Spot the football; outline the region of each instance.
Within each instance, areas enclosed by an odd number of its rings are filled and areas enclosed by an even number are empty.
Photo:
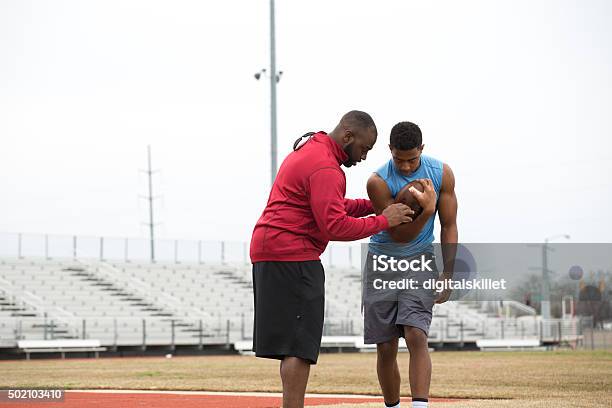
[[[420,182],[416,181],[412,181],[405,186],[400,190],[396,196],[395,201],[397,203],[402,203],[407,205],[415,212],[412,216],[413,219],[417,217],[422,212],[422,208],[414,196],[409,189],[413,185],[418,191],[423,192],[424,188]]]

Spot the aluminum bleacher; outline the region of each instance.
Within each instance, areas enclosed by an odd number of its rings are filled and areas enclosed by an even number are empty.
[[[141,347],[163,346],[173,348],[183,346],[230,346],[235,343],[250,339],[252,335],[253,305],[251,267],[243,262],[213,262],[199,263],[104,261],[88,258],[72,258],[52,259],[28,257],[24,258],[0,258],[0,347],[15,347],[18,340],[92,339],[99,340],[102,347],[116,350],[122,347]],[[462,346],[483,339],[537,339],[541,342],[556,335],[578,333],[574,322],[542,322],[531,309],[518,303],[452,301],[434,307],[434,317],[429,338],[430,344]],[[324,336],[354,336],[356,345],[363,332],[361,309],[361,277],[359,268],[326,266],[326,304]]]

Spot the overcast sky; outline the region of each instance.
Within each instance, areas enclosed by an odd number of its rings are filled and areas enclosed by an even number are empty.
[[[278,86],[279,164],[290,150],[294,139],[307,131],[332,130],[342,114],[355,108],[371,113],[378,127],[380,139],[366,161],[347,171],[347,197],[364,197],[367,176],[390,158],[387,146],[390,129],[397,121],[412,120],[423,129],[425,152],[447,163],[454,169],[459,207],[459,235],[462,242],[536,242],[559,233],[571,234],[572,242],[612,242],[612,161],[612,1],[301,1],[277,0],[277,68],[285,72]],[[13,232],[146,237],[147,205],[139,196],[147,193],[146,177],[138,171],[146,167],[146,145],[152,145],[154,167],[161,170],[154,180],[159,237],[169,238],[246,241],[265,204],[269,193],[269,82],[255,80],[252,74],[269,64],[268,0],[218,1],[44,1],[0,0],[0,232]]]

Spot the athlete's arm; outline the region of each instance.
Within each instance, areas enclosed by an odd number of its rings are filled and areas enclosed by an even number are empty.
[[[393,240],[399,243],[407,243],[411,241],[420,233],[428,218],[432,215],[435,210],[435,206],[432,208],[427,208],[417,217],[411,222],[402,224],[387,230]],[[374,173],[369,178],[366,186],[369,197],[376,214],[379,214],[387,207],[395,202],[387,185],[381,177]]]
[[[366,185],[369,198],[372,205],[374,209],[375,214],[381,214],[384,209],[388,206],[394,203],[394,199],[392,198],[391,193],[388,187],[382,178],[381,178],[375,173],[373,173],[368,180]]]
[[[456,254],[458,239],[458,230],[456,222],[458,204],[455,192],[455,180],[454,175],[450,167],[444,163],[443,172],[442,183],[438,205],[439,218],[441,226],[441,235],[440,237],[444,267],[441,279],[448,279],[452,278]],[[435,303],[443,303],[447,301],[450,295],[450,290],[441,292]]]

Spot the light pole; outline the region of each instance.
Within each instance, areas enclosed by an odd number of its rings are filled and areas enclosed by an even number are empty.
[[[275,13],[274,0],[270,0],[270,76],[270,113],[271,121],[270,125],[271,131],[271,185],[273,184],[276,175],[277,167],[277,108],[276,85],[279,81],[283,71],[277,73],[276,68],[275,32]],[[254,75],[256,80],[259,80],[262,75],[266,73],[266,69],[262,69]]]

